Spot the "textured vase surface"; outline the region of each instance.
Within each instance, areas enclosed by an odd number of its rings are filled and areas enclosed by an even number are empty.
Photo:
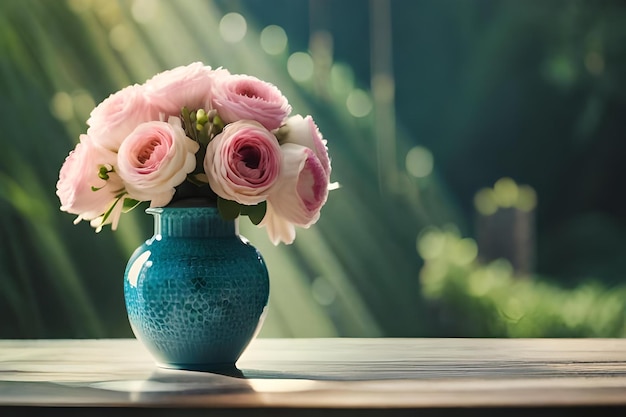
[[[170,368],[207,371],[233,367],[248,344],[256,335],[262,324],[269,297],[269,280],[266,266],[259,252],[249,243],[239,236],[235,222],[223,220],[215,207],[167,207],[146,209],[155,217],[154,235],[137,249],[128,261],[124,277],[124,294],[129,321],[135,335],[153,355],[158,365]]]

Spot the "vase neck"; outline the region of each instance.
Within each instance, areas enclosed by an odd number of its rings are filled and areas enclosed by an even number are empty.
[[[146,209],[146,213],[154,215],[154,236],[158,235],[166,237],[220,237],[233,236],[238,234],[238,230],[236,221],[222,219],[216,207],[164,207],[162,208],[150,208]]]

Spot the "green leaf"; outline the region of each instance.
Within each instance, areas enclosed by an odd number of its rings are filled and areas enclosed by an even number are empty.
[[[130,198],[125,198],[123,201],[123,207],[122,211],[125,213],[129,212],[140,204],[141,204],[141,201]]]
[[[266,213],[267,205],[266,200],[256,205],[246,206],[242,206],[241,213],[248,216],[250,220],[254,225],[258,225],[263,219]]]
[[[225,124],[218,114],[217,113],[214,117],[213,122],[214,125],[218,127],[218,129],[222,130],[224,128]]]
[[[186,106],[181,109],[181,115],[183,128],[187,136],[197,142],[196,130],[192,127],[196,125],[191,121],[192,114]]]
[[[104,214],[102,218],[101,224],[103,225],[108,219],[113,211],[113,210],[115,207],[119,202],[121,198],[122,197],[117,197],[117,198],[114,203]]]
[[[223,219],[228,220],[232,220],[236,219],[239,215],[241,210],[241,205],[235,201],[229,200],[224,199],[218,196],[217,206],[220,213]]]
[[[191,173],[193,174],[188,174],[186,179],[191,183],[197,186],[204,186],[208,184],[208,179],[206,179],[206,174],[202,173],[198,174],[195,174]]]
[[[185,106],[181,108],[181,115],[184,121],[190,120],[190,113],[189,109]]]

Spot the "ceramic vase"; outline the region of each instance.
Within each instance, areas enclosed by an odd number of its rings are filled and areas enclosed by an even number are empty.
[[[129,259],[124,276],[124,293],[129,322],[136,337],[151,353],[159,367],[204,371],[232,368],[249,343],[259,331],[265,315],[269,294],[269,280],[267,268],[259,251],[239,235],[236,221],[226,221],[221,218],[216,207],[176,207],[150,208],[145,211],[154,216],[154,235],[137,249]]]

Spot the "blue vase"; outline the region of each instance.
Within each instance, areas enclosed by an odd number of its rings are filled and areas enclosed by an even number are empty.
[[[215,207],[166,207],[146,209],[146,213],[154,215],[154,235],[137,249],[128,261],[124,277],[124,293],[129,322],[136,337],[151,353],[159,366],[178,369],[208,371],[232,368],[250,341],[255,337],[263,322],[269,295],[269,280],[266,266],[259,252],[238,234],[236,221],[223,221]]]

